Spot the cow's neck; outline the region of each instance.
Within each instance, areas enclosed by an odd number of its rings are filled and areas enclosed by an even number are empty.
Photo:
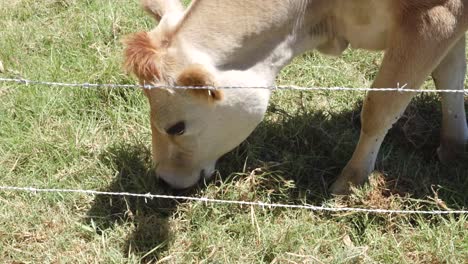
[[[191,57],[194,63],[210,60],[207,64],[214,65],[220,71],[251,71],[263,78],[273,80],[277,74],[292,58],[298,54],[326,43],[330,38],[330,32],[333,32],[333,21],[330,16],[330,8],[332,0],[289,0],[250,1],[201,0],[195,0],[189,10],[177,33],[181,44],[187,46],[184,50],[191,52],[186,56]]]

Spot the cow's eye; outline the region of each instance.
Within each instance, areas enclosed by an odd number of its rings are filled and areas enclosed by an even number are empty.
[[[185,122],[181,121],[182,122],[179,122],[167,129],[166,128],[166,133],[172,136],[180,136],[184,134],[185,132],[186,127]]]

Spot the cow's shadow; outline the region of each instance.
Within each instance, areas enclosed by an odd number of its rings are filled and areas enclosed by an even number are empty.
[[[360,113],[363,101],[358,101],[353,109],[334,114],[326,111],[314,111],[299,108],[296,113],[290,113],[272,103],[269,108],[270,118],[264,121],[250,137],[236,151],[225,156],[218,165],[224,175],[243,167],[247,156],[250,168],[265,167],[267,171],[270,164],[274,164],[272,170],[280,171],[285,180],[293,180],[296,188],[289,194],[290,200],[281,202],[297,203],[298,200],[318,205],[329,198],[328,188],[336,178],[351,156],[358,140],[360,129]],[[388,133],[380,151],[376,165],[376,170],[385,174],[386,187],[394,194],[409,195],[413,198],[422,199],[436,195],[447,203],[450,208],[457,209],[466,208],[468,201],[468,152],[462,159],[449,165],[444,165],[439,162],[436,152],[439,145],[441,116],[440,102],[437,95],[422,95],[415,98],[408,108],[405,114]]]
[[[139,197],[118,196],[96,195],[92,205],[87,214],[86,221],[98,234],[102,234],[109,229],[114,229],[118,226],[133,229],[131,235],[126,238],[126,242],[122,251],[126,253],[131,252],[142,258],[141,262],[157,259],[161,253],[168,249],[172,236],[169,222],[175,211],[179,202],[168,199],[147,199]],[[171,192],[165,184],[157,180],[152,169],[151,154],[148,146],[139,143],[134,145],[128,144],[114,145],[105,151],[100,157],[103,164],[115,170],[117,173],[111,184],[101,190],[108,192],[124,192],[142,194],[149,193],[163,195],[167,194],[174,195],[193,195],[190,191],[177,193]]]
[[[362,103],[357,103],[353,109],[334,114],[323,111],[310,111],[301,108],[295,113],[289,113],[271,103],[269,116],[244,143],[221,159],[218,165],[222,181],[235,181],[236,177],[228,177],[233,171],[250,170],[261,167],[264,172],[270,170],[279,171],[284,179],[294,182],[295,188],[292,188],[287,197],[283,196],[276,202],[295,204],[306,202],[310,204],[320,204],[330,197],[327,190],[351,155],[358,138],[360,125],[359,116]],[[467,206],[468,173],[468,159],[455,166],[444,166],[439,163],[435,153],[439,142],[440,112],[438,99],[434,96],[420,96],[414,100],[406,114],[389,133],[379,155],[377,169],[387,173],[387,181],[394,182],[394,192],[410,194],[413,198],[426,198],[433,195],[434,186],[438,186],[439,198],[444,200],[450,208],[459,209]],[[160,199],[148,200],[142,198],[110,196],[96,196],[92,207],[88,213],[87,222],[96,229],[98,233],[122,224],[133,225],[134,231],[127,239],[123,251],[137,254],[145,261],[159,258],[170,246],[173,235],[170,230],[170,220],[176,212],[180,201]],[[103,191],[163,194],[175,194],[153,176],[149,146],[145,144],[122,145],[110,147],[101,158],[104,164],[118,172],[112,183]],[[181,194],[190,195],[197,189]]]

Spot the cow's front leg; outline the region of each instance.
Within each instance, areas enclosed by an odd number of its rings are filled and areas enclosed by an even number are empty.
[[[415,93],[401,92],[369,92],[365,100],[361,116],[362,123],[360,138],[352,157],[330,190],[334,194],[348,194],[351,186],[358,186],[364,183],[374,168],[376,159],[381,145],[387,132],[401,116]],[[406,89],[418,89],[425,79],[441,61],[456,39],[445,39],[438,42],[433,40],[429,41],[423,37],[419,39],[410,38],[397,33],[393,38],[394,42],[387,51],[379,73],[373,85],[374,88],[385,88],[406,85]]]
[[[387,132],[403,113],[413,95],[412,93],[398,94],[393,94],[385,92],[373,92],[368,94],[361,116],[362,122],[360,137],[357,145],[351,159],[341,173],[339,177],[330,189],[331,193],[336,194],[348,194],[351,186],[358,186],[364,184],[367,180],[369,175],[374,168],[378,152]]]
[[[465,154],[465,145],[468,141],[468,128],[466,120],[466,116],[464,102],[464,97],[462,93],[442,93],[441,96],[443,119],[442,117],[441,143],[438,149],[438,155],[441,162],[448,164],[454,161],[462,160]],[[436,85],[437,89],[442,89],[463,90],[466,70],[465,45],[467,45],[463,36],[451,50],[440,64],[435,70],[432,75]]]

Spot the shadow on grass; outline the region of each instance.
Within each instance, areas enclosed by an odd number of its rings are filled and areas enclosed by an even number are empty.
[[[272,102],[269,111],[270,115],[238,149],[224,157],[219,164],[222,176],[243,167],[247,160],[247,172],[259,167],[269,173],[277,171],[286,181],[293,180],[296,188],[289,190],[288,201],[281,200],[277,202],[319,204],[329,198],[328,188],[345,165],[352,154],[359,137],[360,125],[360,113],[362,102],[357,103],[353,109],[336,114],[326,111],[311,111],[306,108],[301,108],[294,114],[278,107]],[[441,165],[435,152],[439,144],[439,135],[441,118],[440,103],[438,97],[431,95],[424,95],[416,97],[405,114],[389,132],[380,152],[376,165],[376,170],[385,173],[387,186],[393,194],[408,194],[417,199],[425,199],[429,196],[434,197],[434,191],[450,208],[459,209],[468,206],[468,154],[463,160],[449,166]]]
[[[102,234],[105,230],[113,228],[117,225],[134,225],[134,230],[127,240],[126,244],[122,250],[125,254],[132,253],[141,258],[141,262],[147,262],[159,258],[160,254],[166,251],[171,243],[172,236],[169,224],[169,220],[173,215],[177,207],[178,201],[163,199],[154,199],[148,200],[143,198],[108,196],[97,195],[94,200],[92,207],[88,212],[87,217],[88,224],[95,226],[98,234]],[[115,169],[118,173],[112,183],[101,191],[118,192],[164,194],[169,194],[164,183],[159,182],[153,173],[150,150],[145,145],[120,145],[111,147],[100,157],[105,165]],[[182,195],[191,195],[185,193]]]

